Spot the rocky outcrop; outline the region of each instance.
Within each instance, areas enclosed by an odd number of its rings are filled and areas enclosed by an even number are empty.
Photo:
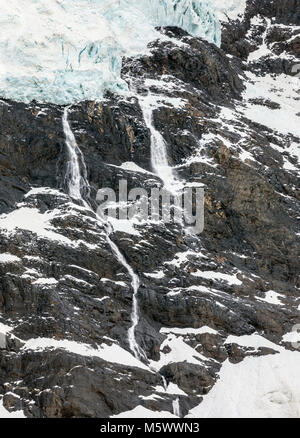
[[[178,397],[182,416],[200,403],[216,382],[224,360],[238,363],[246,358],[272,355],[283,346],[293,351],[293,345],[282,339],[299,321],[299,226],[299,162],[295,154],[300,142],[296,111],[300,91],[290,69],[299,55],[297,29],[299,18],[298,1],[249,1],[244,19],[224,23],[222,49],[175,28],[161,28],[162,39],[150,43],[149,54],[133,59],[124,59],[122,73],[131,91],[121,96],[106,94],[102,102],[81,102],[70,109],[69,120],[87,167],[87,178],[91,187],[90,202],[92,210],[67,195],[65,178],[67,155],[62,124],[63,106],[28,104],[0,100],[0,332],[6,340],[0,344],[0,393],[4,407],[10,412],[21,410],[29,417],[107,417],[142,406],[153,411],[173,411],[173,403]],[[138,297],[140,320],[136,330],[136,338],[149,360],[140,362],[131,354],[128,338],[133,293],[130,276],[107,242],[107,229],[94,213],[98,188],[108,187],[117,191],[120,179],[127,179],[128,188],[141,187],[147,190],[163,185],[151,166],[151,135],[144,118],[142,101],[146,96],[154,102],[153,124],[166,143],[169,161],[180,178],[188,183],[197,182],[205,185],[205,230],[200,236],[190,235],[179,225],[149,222],[116,228],[110,236],[141,280]],[[238,345],[236,338],[255,334],[273,343],[273,348]],[[270,52],[248,59],[264,42]],[[287,74],[282,82],[270,73]],[[289,126],[282,118],[289,117]]]
[[[293,0],[288,0],[284,1],[278,0],[271,2],[267,0],[263,1],[248,0],[245,15],[242,20],[237,20],[234,22],[223,23],[222,42],[222,47],[225,51],[246,61],[252,53],[264,44],[266,44],[265,51],[259,55],[264,57],[264,62],[260,63],[255,61],[249,67],[256,71],[271,72],[278,74],[283,73],[289,75],[294,74],[292,67],[295,63],[295,58],[299,60],[299,41],[300,7],[298,2]]]

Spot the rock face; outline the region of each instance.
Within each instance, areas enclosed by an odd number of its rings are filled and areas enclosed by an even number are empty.
[[[141,102],[146,98],[153,101],[153,126],[162,135],[166,145],[169,163],[186,183],[200,182],[205,185],[205,229],[199,236],[189,234],[179,225],[148,222],[115,229],[111,237],[140,279],[138,299],[140,321],[136,329],[136,338],[149,360],[140,363],[131,353],[128,340],[133,293],[130,276],[107,242],[107,231],[94,212],[67,196],[65,175],[68,158],[62,123],[63,107],[35,103],[27,104],[0,100],[0,393],[3,405],[10,412],[22,410],[27,417],[110,417],[140,406],[153,411],[173,412],[173,402],[179,398],[181,416],[188,414],[215,385],[224,362],[239,363],[247,357],[269,356],[283,348],[296,350],[285,336],[299,321],[299,149],[300,145],[299,108],[299,2],[295,0],[277,1],[248,0],[245,15],[238,20],[223,22],[222,49],[177,28],[161,28],[162,39],[150,43],[148,55],[123,60],[122,76],[131,90],[130,94],[120,96],[107,93],[103,102],[82,102],[70,108],[69,121],[85,161],[91,192],[89,201],[95,211],[97,189],[108,187],[117,191],[120,179],[127,180],[129,189],[139,187],[149,190],[163,183],[151,168],[151,133],[146,123]],[[272,346],[259,345],[255,348],[236,340],[258,335]]]

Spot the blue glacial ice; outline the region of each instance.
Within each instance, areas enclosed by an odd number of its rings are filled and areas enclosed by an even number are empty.
[[[0,20],[0,97],[28,102],[34,99],[40,102],[49,102],[61,104],[68,104],[83,100],[99,100],[106,89],[117,92],[126,92],[127,86],[120,76],[122,57],[143,54],[147,49],[147,43],[162,36],[155,30],[155,26],[177,25],[193,35],[202,37],[219,46],[221,37],[221,26],[216,14],[216,5],[220,0],[40,0],[0,0],[1,11]]]

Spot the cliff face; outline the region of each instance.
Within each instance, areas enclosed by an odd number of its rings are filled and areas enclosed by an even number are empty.
[[[0,100],[0,392],[4,408],[10,412],[22,412],[29,417],[107,417],[133,410],[137,416],[153,411],[162,416],[174,414],[174,401],[179,400],[180,415],[213,416],[221,413],[207,408],[209,396],[218,407],[218,385],[249,363],[259,374],[244,374],[245,390],[262,382],[269,369],[278,369],[269,385],[252,396],[259,397],[261,415],[275,416],[281,404],[283,417],[299,414],[300,393],[288,383],[300,362],[295,333],[289,336],[299,322],[299,151],[300,144],[299,108],[299,2],[295,0],[265,1],[248,0],[245,15],[238,20],[224,22],[221,49],[176,27],[159,28],[162,38],[150,43],[148,55],[123,59],[122,78],[129,85],[130,93],[121,96],[107,92],[102,102],[82,102],[69,109],[69,122],[84,160],[91,192],[82,194],[95,210],[97,189],[108,187],[118,191],[120,179],[128,180],[128,188],[142,187],[148,190],[163,183],[151,168],[151,149],[154,130],[162,135],[166,145],[169,163],[182,181],[203,183],[205,187],[205,228],[200,236],[187,234],[182,226],[162,223],[116,224],[111,237],[141,281],[137,296],[139,321],[135,331],[137,341],[148,359],[139,361],[130,350],[128,330],[132,324],[132,279],[108,243],[106,227],[86,205],[68,195],[66,177],[68,158],[62,122],[64,107],[55,105]],[[232,390],[241,406],[240,416],[247,414],[249,408],[236,395],[233,383]],[[152,132],[146,122],[145,110],[150,108],[153,118]],[[226,416],[234,415],[236,407],[224,402]],[[230,387],[221,386],[223,392],[231,391]],[[284,367],[282,356],[290,365]]]

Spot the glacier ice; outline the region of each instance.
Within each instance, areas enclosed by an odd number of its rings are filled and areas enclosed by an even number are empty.
[[[34,99],[40,102],[48,102],[67,104],[86,99],[96,100],[101,98],[105,89],[120,92],[126,92],[127,86],[120,76],[122,56],[138,55],[146,51],[148,43],[159,36],[154,26],[177,25],[195,36],[200,36],[219,45],[221,36],[220,24],[215,12],[217,0],[57,0],[0,0],[1,13],[0,20],[1,33],[0,38],[0,97],[28,102]]]
[[[217,17],[222,21],[235,20],[243,17],[245,13],[247,0],[211,0],[212,3],[213,1],[214,9],[216,12]]]

